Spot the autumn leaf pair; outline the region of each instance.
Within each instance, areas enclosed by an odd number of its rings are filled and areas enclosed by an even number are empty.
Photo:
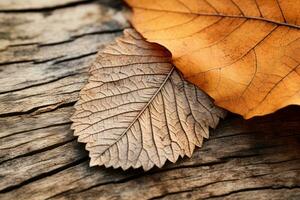
[[[290,0],[276,1],[194,0],[129,0],[125,1],[133,8],[132,23],[139,33],[133,30],[127,30],[124,35],[98,55],[90,70],[91,75],[87,84],[80,93],[80,99],[75,107],[76,111],[72,119],[74,132],[80,142],[85,142],[91,158],[91,165],[101,165],[119,167],[125,169],[143,167],[146,171],[155,165],[161,167],[168,160],[175,162],[179,156],[191,156],[195,146],[201,146],[204,137],[208,138],[208,128],[216,126],[220,117],[224,117],[224,111],[213,104],[210,97],[214,99],[215,104],[232,112],[240,114],[246,118],[271,113],[290,104],[300,104],[300,34],[299,30],[300,16],[300,3]]]

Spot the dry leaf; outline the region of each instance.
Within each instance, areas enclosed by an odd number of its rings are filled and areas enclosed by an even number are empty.
[[[80,93],[80,99],[75,106],[76,111],[72,118],[74,133],[78,137],[78,141],[86,143],[86,148],[89,152],[91,158],[90,165],[104,165],[108,167],[113,166],[114,168],[121,167],[125,170],[131,167],[135,168],[142,167],[147,171],[154,166],[162,167],[166,160],[174,162],[181,156],[187,155],[191,156],[195,146],[201,146],[204,137],[208,137],[209,127],[216,127],[220,117],[224,116],[224,111],[214,106],[209,97],[202,92],[193,85],[183,80],[182,76],[170,63],[170,54],[163,47],[144,41],[139,34],[132,30],[128,30],[123,37],[119,38],[115,43],[108,47],[101,53],[99,53],[96,60],[91,67],[89,80]]]
[[[182,72],[185,78],[196,84],[213,98],[216,104],[233,112],[238,113],[248,118],[258,115],[264,115],[291,104],[300,104],[300,69],[299,65],[300,59],[300,33],[299,29],[300,19],[300,0],[294,0],[172,0],[125,0],[133,9],[133,26],[149,41],[159,43],[171,51],[174,63]]]

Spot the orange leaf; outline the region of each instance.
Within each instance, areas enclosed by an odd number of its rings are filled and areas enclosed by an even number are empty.
[[[300,59],[300,25],[300,0],[245,0],[241,1],[233,0],[126,0],[133,8],[134,12],[132,21],[134,26],[147,40],[161,44],[171,51],[174,64],[179,68],[187,79],[196,84],[214,98],[216,104],[233,112],[241,114],[247,119],[257,115],[264,115],[275,111],[290,104],[300,104],[300,69],[299,65]]]

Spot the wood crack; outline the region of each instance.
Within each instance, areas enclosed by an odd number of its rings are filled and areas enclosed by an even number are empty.
[[[228,196],[232,194],[246,192],[251,191],[268,190],[274,190],[287,189],[291,190],[292,189],[300,188],[300,186],[289,186],[291,187],[285,186],[276,186],[278,187],[272,186],[268,186],[264,187],[256,187],[248,188],[237,190],[221,195],[213,195],[208,198],[208,199],[213,198],[220,197],[224,197]]]
[[[26,115],[30,114],[31,115],[35,115],[47,112],[54,111],[59,108],[68,107],[72,106],[76,103],[73,101],[69,102],[63,102],[52,104],[35,107],[26,111],[22,112],[16,112],[4,113],[0,114],[0,118],[10,117],[15,116]],[[46,109],[46,108],[50,108],[51,109]]]
[[[78,1],[66,3],[66,4],[50,6],[48,7],[35,8],[17,9],[0,9],[0,13],[16,13],[14,14],[23,13],[27,13],[44,12],[51,12],[55,10],[69,8],[69,7],[73,7],[82,5],[89,4],[97,2],[96,0],[88,0],[90,1],[82,0],[78,0]]]
[[[10,186],[0,191],[0,195],[2,193],[6,193],[17,189],[21,187],[31,183],[47,177],[58,173],[62,171],[78,165],[88,160],[88,159],[87,155],[86,157],[82,158],[68,164],[53,170],[40,174],[34,177],[28,179],[16,185]]]
[[[48,84],[50,84],[56,82],[65,78],[71,77],[74,76],[81,74],[83,74],[83,72],[69,72],[65,74],[63,74],[60,76],[54,79],[47,81],[39,83],[34,84],[27,86],[11,90],[7,91],[4,91],[0,92],[0,95],[7,94],[9,93],[21,91],[27,89],[36,87],[41,86]],[[1,113],[0,116],[1,118]],[[28,96],[27,97],[28,99]]]
[[[76,138],[72,138],[72,139],[62,142],[52,145],[46,147],[41,149],[39,149],[32,151],[28,152],[24,154],[19,155],[12,158],[10,158],[6,160],[4,160],[0,162],[0,166],[9,161],[25,157],[29,157],[36,154],[45,152],[56,148],[62,146],[71,142],[75,141]]]
[[[59,45],[75,41],[77,39],[88,36],[94,35],[98,35],[113,34],[117,34],[123,32],[125,28],[129,28],[128,27],[124,27],[124,28],[115,29],[107,30],[98,31],[83,33],[84,34],[75,35],[71,36],[70,39],[62,41],[50,43],[44,43],[38,44],[38,47],[42,47],[40,48],[46,47]]]

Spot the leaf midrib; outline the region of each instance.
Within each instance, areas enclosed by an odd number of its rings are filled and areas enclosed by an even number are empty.
[[[270,23],[271,23],[282,26],[286,26],[292,28],[300,29],[300,25],[292,24],[281,22],[276,21],[269,19],[261,17],[250,16],[240,15],[235,15],[223,14],[217,13],[219,14],[205,13],[186,12],[180,11],[176,11],[160,9],[147,8],[136,6],[135,6],[132,8],[140,9],[157,12],[165,12],[181,14],[188,14],[200,16],[207,16],[222,17],[237,18],[248,19],[263,21]]]
[[[109,149],[119,141],[128,131],[134,124],[139,118],[141,115],[149,106],[153,101],[169,79],[173,72],[174,72],[175,68],[173,65],[169,72],[166,76],[166,77],[160,86],[152,96],[147,103],[143,108],[133,120],[129,125],[116,140],[116,141],[111,144],[106,148],[103,151],[100,155],[101,156]]]

